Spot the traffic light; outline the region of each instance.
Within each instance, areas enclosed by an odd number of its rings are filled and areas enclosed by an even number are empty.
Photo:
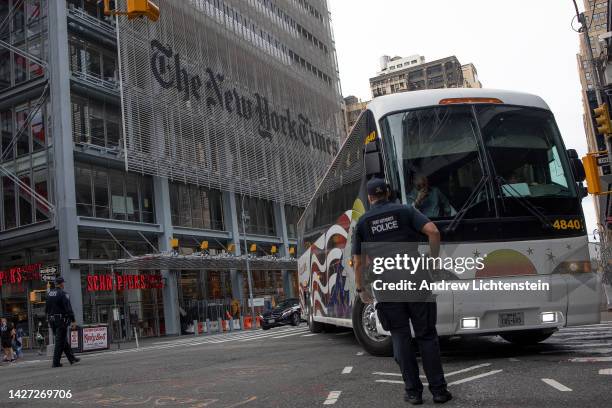
[[[585,172],[587,185],[587,190],[589,194],[594,194],[596,195],[601,193],[601,186],[599,173],[598,168],[596,155],[592,154],[588,154],[582,158],[582,159]]]
[[[159,18],[159,7],[149,0],[127,0],[127,11],[128,19],[136,18],[144,15],[152,21],[157,21]]]
[[[150,0],[127,0],[127,11],[119,11],[114,8],[115,6],[111,0],[103,0],[104,4],[104,15],[126,15],[128,19],[132,19],[145,16],[154,22],[158,20],[160,14],[159,7]]]
[[[610,115],[607,103],[604,103],[599,106],[593,110],[595,115],[595,119],[597,126],[597,133],[603,135],[612,134],[612,126],[610,118]]]

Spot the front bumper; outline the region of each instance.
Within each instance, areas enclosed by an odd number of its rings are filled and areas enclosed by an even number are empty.
[[[481,291],[477,290],[447,291],[436,291],[437,309],[437,332],[442,336],[474,334],[494,334],[505,332],[528,330],[555,330],[562,327],[599,323],[600,315],[601,283],[596,273],[581,273],[579,274],[559,274],[511,277],[503,278],[489,278],[494,281],[513,282],[548,283],[550,289],[543,291]],[[500,314],[522,312],[522,324],[505,326],[500,325]],[[476,319],[478,323],[474,328],[462,327],[462,321],[470,318]],[[543,321],[543,314],[553,313],[555,317],[554,321]],[[377,333],[389,335],[382,327],[377,320]]]

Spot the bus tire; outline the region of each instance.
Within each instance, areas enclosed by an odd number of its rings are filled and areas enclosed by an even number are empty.
[[[353,331],[360,345],[370,354],[376,356],[383,356],[388,357],[393,356],[393,350],[392,341],[390,336],[380,335],[376,332],[375,320],[373,315],[376,311],[373,304],[364,304],[358,297],[353,306],[352,317]]]
[[[502,333],[498,334],[505,340],[511,343],[522,346],[533,345],[541,342],[549,338],[554,332],[554,330],[525,330],[527,331]]]
[[[314,321],[313,317],[313,313],[312,309],[311,309],[308,314],[308,325],[310,332],[315,333],[320,333],[324,330],[324,325],[321,323]]]

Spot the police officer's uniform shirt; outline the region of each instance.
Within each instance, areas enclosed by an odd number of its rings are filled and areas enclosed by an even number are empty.
[[[421,235],[421,230],[430,220],[417,209],[412,206],[408,206],[388,201],[378,202],[373,204],[369,210],[362,216],[356,225],[352,242],[352,255],[361,255],[361,247],[363,242],[414,242],[418,241]]]
[[[352,255],[365,255],[369,258],[378,257],[395,257],[397,253],[406,254],[411,257],[418,257],[418,244],[422,236],[421,230],[430,220],[413,206],[408,206],[388,201],[378,202],[373,205],[360,219],[356,225],[352,241]],[[421,275],[411,275],[405,271],[385,270],[384,275],[373,276],[370,264],[369,271],[363,270],[364,276],[369,279],[364,279],[364,283],[371,283],[372,279],[384,277],[385,282],[398,281],[402,279],[415,280]],[[373,292],[378,301],[386,300],[375,289]],[[401,245],[392,243],[402,243]]]
[[[61,315],[65,317],[70,319],[71,321],[75,321],[73,312],[69,298],[67,293],[60,288],[54,288],[49,290],[46,301],[45,310],[47,315]]]

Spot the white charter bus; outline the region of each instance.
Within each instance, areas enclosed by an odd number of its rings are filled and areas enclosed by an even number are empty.
[[[548,283],[546,291],[437,291],[438,333],[442,336],[473,334],[499,335],[510,342],[528,344],[544,340],[560,327],[599,323],[600,286],[597,276],[590,268],[587,235],[582,208],[584,169],[574,150],[566,150],[551,110],[540,97],[518,92],[477,89],[440,89],[400,93],[378,97],[369,103],[342,146],[299,221],[299,249],[298,270],[301,304],[313,333],[322,330],[325,325],[352,327],[358,340],[367,351],[375,355],[388,355],[391,351],[390,336],[380,326],[373,306],[363,304],[356,295],[354,275],[350,260],[353,228],[368,207],[365,185],[370,177],[384,177],[393,190],[393,199],[409,205],[414,204],[416,192],[425,182],[430,192],[435,190],[441,204],[422,210],[438,227],[442,236],[441,257],[484,257],[484,268],[460,273],[441,270],[436,278],[444,281],[491,279],[504,282]],[[423,238],[420,252],[426,252],[426,242]]]

